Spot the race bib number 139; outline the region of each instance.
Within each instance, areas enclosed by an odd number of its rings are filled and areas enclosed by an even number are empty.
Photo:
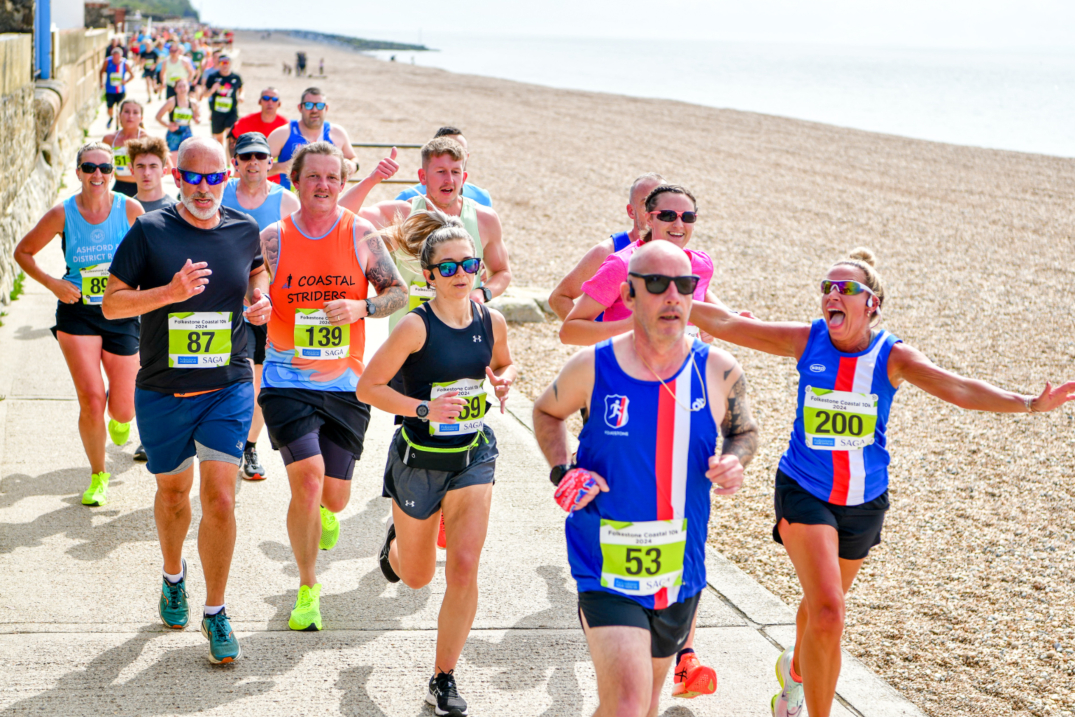
[[[332,326],[323,309],[296,309],[295,318],[294,341],[296,353],[303,358],[322,360],[346,358],[350,351],[350,325]]]
[[[181,312],[168,315],[169,368],[211,368],[229,365],[232,351],[232,312]]]

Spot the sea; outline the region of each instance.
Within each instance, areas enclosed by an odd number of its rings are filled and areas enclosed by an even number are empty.
[[[425,44],[436,52],[373,52],[377,58],[560,88],[675,100],[714,107],[737,109],[940,142],[1075,158],[1075,50],[999,50],[896,48],[795,44],[678,41],[654,47],[652,41],[601,38],[507,37],[474,34],[354,31],[345,34],[375,39]]]

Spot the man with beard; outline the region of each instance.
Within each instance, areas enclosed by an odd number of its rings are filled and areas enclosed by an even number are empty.
[[[268,138],[272,156],[276,159],[276,164],[272,167],[271,176],[280,175],[280,185],[287,189],[292,189],[289,177],[291,169],[291,162],[298,148],[306,144],[317,141],[326,141],[340,149],[345,159],[346,174],[353,174],[357,167],[355,156],[348,133],[338,125],[333,126],[325,120],[328,108],[327,98],[318,87],[310,87],[303,92],[298,107],[301,116],[301,120],[294,120],[272,131]]]
[[[181,191],[181,203],[140,216],[114,256],[102,307],[106,319],[141,316],[140,367],[136,380],[135,401],[139,432],[147,453],[149,470],[157,479],[154,513],[164,561],[164,578],[157,611],[166,626],[182,630],[189,620],[183,546],[191,521],[190,492],[194,478],[194,456],[199,457],[201,517],[198,544],[207,591],[201,630],[210,643],[209,660],[216,664],[237,661],[242,653],[225,611],[225,590],[235,544],[236,526],[234,512],[236,476],[250,422],[253,393],[244,316],[253,324],[263,324],[269,319],[268,277],[261,254],[257,223],[250,216],[220,206],[228,171],[223,147],[209,139],[192,138],[183,143],[173,175]]]

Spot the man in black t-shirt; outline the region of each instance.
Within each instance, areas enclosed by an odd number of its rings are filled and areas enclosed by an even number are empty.
[[[201,628],[210,643],[211,662],[232,662],[242,655],[224,608],[224,593],[235,542],[234,500],[236,477],[250,423],[253,392],[243,315],[253,324],[265,324],[271,309],[267,295],[269,280],[260,251],[258,224],[249,216],[220,206],[228,170],[222,146],[210,140],[192,137],[181,146],[174,177],[181,191],[181,203],[139,217],[123,240],[124,250],[115,254],[102,307],[106,318],[142,316],[140,340],[141,367],[137,376],[135,401],[139,432],[148,457],[148,469],[156,475],[158,488],[154,508],[164,562],[164,577],[158,613],[168,627],[183,629],[189,619],[182,548],[191,520],[189,492],[193,482],[193,458],[200,460],[202,523],[198,541],[208,595]],[[244,311],[244,298],[252,305]]]
[[[215,139],[223,145],[225,141],[224,136],[239,119],[238,105],[242,98],[242,78],[236,73],[231,71],[231,59],[226,55],[220,55],[218,69],[207,75],[205,82],[205,93],[208,98],[211,114],[211,129]]]

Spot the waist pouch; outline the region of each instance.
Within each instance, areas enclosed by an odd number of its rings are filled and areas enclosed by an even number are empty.
[[[465,446],[450,448],[438,448],[416,444],[407,436],[405,427],[401,426],[394,440],[396,450],[402,462],[410,468],[451,472],[459,472],[469,467],[480,447],[481,441],[489,442],[483,431],[479,431],[472,442]]]

